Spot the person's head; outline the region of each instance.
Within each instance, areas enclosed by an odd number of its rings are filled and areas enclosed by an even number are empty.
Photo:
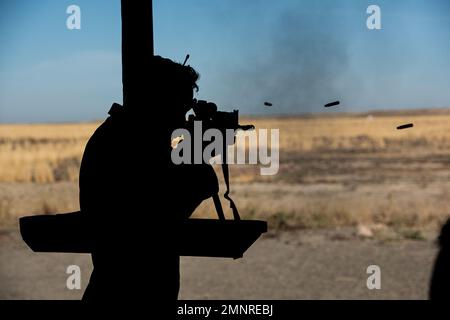
[[[161,121],[175,125],[179,125],[180,121],[185,119],[186,114],[192,105],[194,90],[198,91],[197,81],[200,75],[190,66],[181,64],[160,56],[154,56],[151,60],[147,74],[142,77],[145,83],[138,83],[140,95],[138,93],[139,100],[132,103],[134,108],[140,108],[139,112],[143,114],[150,114]]]
[[[155,90],[154,94],[158,95],[165,99],[173,99],[177,102],[182,102],[185,100],[191,101],[193,97],[193,90],[198,91],[197,81],[199,78],[199,74],[189,65],[183,65],[166,58],[159,56],[153,56],[150,72],[153,84],[152,85]]]

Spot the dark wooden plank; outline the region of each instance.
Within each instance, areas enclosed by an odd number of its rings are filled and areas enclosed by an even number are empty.
[[[229,220],[207,219],[188,219],[177,226],[178,249],[181,256],[195,256],[214,257],[241,258],[245,252],[261,235],[267,231],[267,222],[256,220]],[[65,214],[29,216],[20,218],[20,229],[23,239],[32,250],[37,252],[91,253],[90,240],[84,224],[83,215],[79,212]]]

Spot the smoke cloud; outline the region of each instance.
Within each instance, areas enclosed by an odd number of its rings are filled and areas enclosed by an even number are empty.
[[[252,114],[269,113],[273,114],[315,112],[323,111],[322,106],[329,101],[341,99],[340,90],[342,80],[346,75],[346,71],[348,64],[347,39],[339,38],[339,33],[332,29],[333,24],[319,18],[327,18],[322,15],[285,11],[280,16],[275,22],[269,35],[267,45],[248,59],[247,63],[230,72],[226,78],[230,89],[229,96],[233,97],[233,102],[238,101],[244,113]],[[273,102],[273,107],[264,106],[265,101]]]

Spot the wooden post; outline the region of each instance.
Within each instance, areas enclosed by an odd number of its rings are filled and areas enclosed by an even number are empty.
[[[141,84],[142,74],[144,69],[148,76],[151,71],[149,67],[150,58],[154,55],[153,36],[153,23],[152,0],[121,0],[122,36],[122,72],[123,94],[123,101],[124,105],[129,104],[131,99],[129,99],[130,95],[136,96],[133,92],[139,94]]]

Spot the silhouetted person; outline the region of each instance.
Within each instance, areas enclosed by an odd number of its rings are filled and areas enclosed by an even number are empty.
[[[430,299],[437,300],[450,299],[450,218],[442,228],[438,241],[439,247],[439,251],[435,263],[432,275],[429,295]]]
[[[89,232],[94,240],[92,256],[94,268],[83,299],[89,301],[136,301],[161,306],[176,302],[179,290],[179,257],[177,253],[177,243],[184,240],[177,238],[176,225],[180,219],[186,219],[203,200],[218,192],[218,181],[211,165],[173,165],[171,159],[171,135],[173,130],[185,126],[186,114],[191,105],[198,75],[193,68],[157,56],[148,59],[148,65],[142,65],[142,76],[129,87],[124,106],[114,105],[109,112],[110,116],[102,123],[89,140],[83,156],[80,172],[80,208],[87,222]]]

